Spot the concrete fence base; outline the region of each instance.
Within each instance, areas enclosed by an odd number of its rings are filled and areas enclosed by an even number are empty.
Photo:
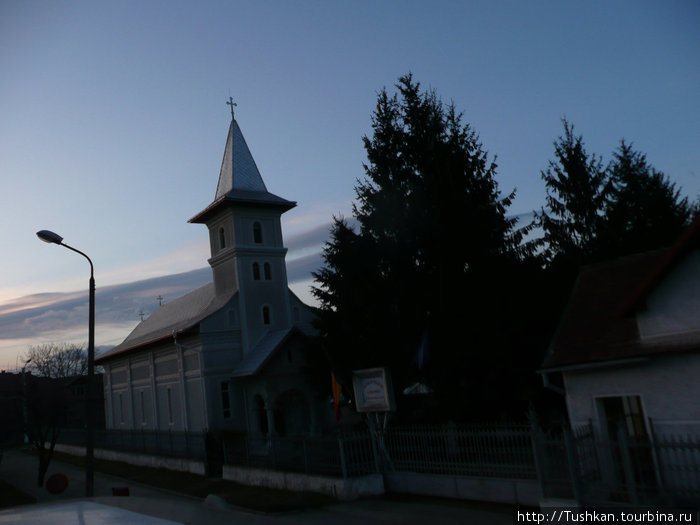
[[[229,465],[223,465],[223,478],[243,484],[296,491],[306,491],[322,493],[342,501],[349,501],[364,497],[384,494],[384,482],[381,474],[375,474],[354,478],[344,479],[259,469]]]
[[[541,503],[542,495],[538,480],[526,480],[422,474],[403,472],[393,472],[345,479],[227,465],[223,465],[222,478],[243,484],[296,491],[307,491],[325,494],[341,501],[347,501],[394,492],[503,503],[537,506]],[[134,465],[188,472],[205,476],[204,461],[164,457],[95,448],[95,458],[124,462]],[[57,444],[54,450],[84,457],[85,447]]]
[[[190,459],[166,457],[141,454],[103,449],[94,449],[94,458],[123,462],[134,465],[156,468],[163,468],[176,471],[187,472],[200,475],[205,475],[205,466],[204,462]],[[55,450],[78,456],[85,456],[85,447],[61,444],[56,444]]]
[[[403,472],[385,473],[384,478],[385,487],[387,492],[407,493],[500,503],[538,506],[542,497],[539,482],[535,480],[527,480],[424,474]]]

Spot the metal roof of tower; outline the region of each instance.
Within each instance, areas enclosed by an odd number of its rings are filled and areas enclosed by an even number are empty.
[[[232,190],[238,190],[262,192],[268,192],[265,185],[237,122],[232,120],[229,130],[215,197],[216,200],[226,195]]]
[[[228,133],[214,201],[202,211],[187,221],[193,223],[199,223],[206,222],[219,207],[227,202],[242,205],[269,206],[281,208],[285,211],[296,206],[295,202],[284,199],[269,192],[266,187],[236,119],[232,118]]]

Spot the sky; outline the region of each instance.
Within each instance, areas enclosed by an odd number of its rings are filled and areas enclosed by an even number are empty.
[[[362,136],[371,134],[370,116],[381,88],[392,90],[399,76],[408,73],[461,110],[489,153],[497,158],[497,180],[503,194],[518,189],[510,214],[528,213],[544,205],[545,189],[540,175],[553,155],[553,142],[562,132],[561,118],[568,118],[590,151],[608,160],[621,139],[633,142],[653,166],[667,174],[693,201],[700,193],[700,3],[694,0],[664,2],[640,0],[534,1],[239,1],[68,1],[0,0],[0,244],[4,248],[0,276],[0,368],[14,368],[26,346],[49,341],[86,341],[88,262],[69,250],[40,242],[34,232],[47,228],[93,258],[98,292],[96,343],[102,347],[119,343],[158,303],[156,297],[173,298],[211,279],[206,227],[186,222],[213,200],[230,117],[228,96],[237,103],[236,117],[269,191],[299,204],[282,218],[292,290],[309,302],[310,271],[320,264],[319,252],[333,215],[350,216],[356,181],[364,176]]]

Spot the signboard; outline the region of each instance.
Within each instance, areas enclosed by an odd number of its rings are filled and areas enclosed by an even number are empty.
[[[375,368],[369,369],[357,370],[353,372],[353,386],[356,403],[356,408],[358,412],[385,412],[395,410],[395,405],[393,392],[393,388],[389,371],[385,368]]]

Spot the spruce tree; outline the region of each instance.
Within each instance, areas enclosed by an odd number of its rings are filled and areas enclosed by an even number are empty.
[[[631,145],[622,140],[608,167],[608,175],[612,185],[612,189],[605,215],[605,224],[600,233],[599,240],[600,258],[610,258],[664,247],[673,243],[688,223],[692,214],[692,208],[676,186],[669,178],[649,165],[644,154],[633,149]]]
[[[574,135],[574,126],[563,118],[564,134],[554,143],[555,158],[541,175],[546,187],[546,206],[536,216],[543,231],[544,256],[549,266],[579,269],[579,265],[589,262],[595,258],[597,237],[603,225],[606,206],[611,192],[611,186],[601,158],[587,152],[582,137]]]
[[[496,403],[495,383],[501,384],[504,355],[510,351],[504,311],[514,270],[520,261],[522,232],[514,229],[514,220],[505,217],[514,193],[502,197],[495,178],[496,164],[482,147],[477,135],[451,104],[444,104],[433,90],[422,91],[410,74],[399,79],[395,95],[382,90],[372,117],[373,136],[363,138],[367,156],[364,179],[357,182],[353,213],[358,225],[356,232],[345,222],[337,219],[323,254],[325,267],[314,275],[317,285],[313,292],[322,304],[321,325],[332,358],[348,374],[353,367],[390,366],[398,390],[419,379],[429,384],[444,402],[444,408],[463,413],[489,412]],[[423,341],[428,340],[429,356],[427,367],[420,369],[416,366],[416,355]]]

